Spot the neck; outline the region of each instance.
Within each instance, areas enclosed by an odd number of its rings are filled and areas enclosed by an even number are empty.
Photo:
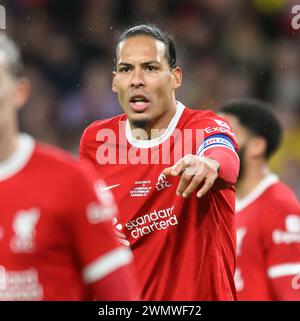
[[[162,135],[168,126],[170,122],[176,113],[177,109],[176,104],[175,98],[173,103],[172,101],[171,107],[163,114],[156,119],[154,119],[148,122],[143,125],[140,123],[129,122],[131,130],[136,129],[140,129],[146,132],[148,140],[156,138]],[[140,136],[139,131],[134,131],[136,132],[132,132],[133,137],[137,139],[141,139]]]
[[[5,161],[6,160],[13,154],[16,149],[17,145],[17,131],[12,128],[4,128],[6,129],[1,129],[0,136],[0,163]]]
[[[254,162],[251,166],[246,166],[243,176],[238,182],[237,187],[237,198],[241,199],[245,197],[251,192],[255,189],[255,188],[270,172],[270,171],[267,165],[264,161]]]

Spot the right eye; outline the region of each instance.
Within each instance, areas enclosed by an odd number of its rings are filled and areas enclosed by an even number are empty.
[[[119,72],[121,72],[126,73],[130,71],[130,68],[128,66],[124,66],[124,67],[119,68]]]

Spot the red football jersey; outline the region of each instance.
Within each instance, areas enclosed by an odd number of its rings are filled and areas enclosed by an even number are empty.
[[[292,191],[286,185],[279,181],[276,175],[270,174],[245,198],[237,201],[236,207],[237,215],[237,268],[235,278],[237,292],[239,300],[300,300],[300,209],[298,201]]]
[[[205,151],[216,146],[232,149],[235,154],[236,140],[226,120],[209,111],[192,110],[177,102],[177,111],[166,130],[159,137],[149,140],[136,140],[132,135],[126,115],[120,115],[111,119],[95,122],[84,131],[80,146],[80,157],[91,161],[103,176],[114,193],[120,212],[116,227],[121,236],[125,235],[134,255],[134,261],[142,291],[142,298],[147,300],[235,300],[234,272],[235,266],[235,195],[233,187],[220,190],[211,190],[203,198],[198,199],[195,192],[189,200],[175,195],[180,177],[165,177],[161,172],[187,154],[205,155]]]
[[[111,288],[94,289],[94,286],[104,284],[108,286],[114,282],[119,282],[120,299],[129,299],[134,298],[124,292],[126,281],[118,277],[118,270],[126,268],[132,259],[132,255],[127,247],[120,246],[114,234],[111,217],[115,215],[117,209],[112,195],[107,192],[95,193],[104,186],[100,180],[94,181],[93,174],[66,153],[55,148],[38,144],[29,136],[25,134],[19,137],[17,151],[8,159],[0,165],[0,300],[75,300],[100,298],[108,300],[119,296],[115,293],[110,294]]]

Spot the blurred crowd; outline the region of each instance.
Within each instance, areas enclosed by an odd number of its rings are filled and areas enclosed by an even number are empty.
[[[17,41],[21,48],[25,62],[26,72],[32,82],[33,92],[29,103],[21,114],[22,129],[27,131],[43,141],[58,145],[77,154],[78,143],[84,128],[94,120],[111,117],[121,112],[116,97],[111,90],[111,75],[115,50],[114,43],[120,32],[130,25],[141,22],[155,23],[174,36],[177,48],[178,63],[183,69],[184,80],[182,88],[177,93],[178,100],[193,108],[217,110],[219,105],[232,98],[243,96],[258,97],[270,102],[282,121],[285,129],[285,135],[282,147],[272,161],[272,168],[300,195],[300,31],[293,30],[291,23],[291,7],[298,1],[270,0],[153,0],[149,1],[131,0],[11,0],[1,3],[5,6],[7,18],[5,31]]]

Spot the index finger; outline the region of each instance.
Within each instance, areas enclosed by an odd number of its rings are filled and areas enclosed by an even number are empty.
[[[170,176],[173,169],[173,165],[172,167],[168,167],[163,170],[161,174],[165,175],[166,176]]]

